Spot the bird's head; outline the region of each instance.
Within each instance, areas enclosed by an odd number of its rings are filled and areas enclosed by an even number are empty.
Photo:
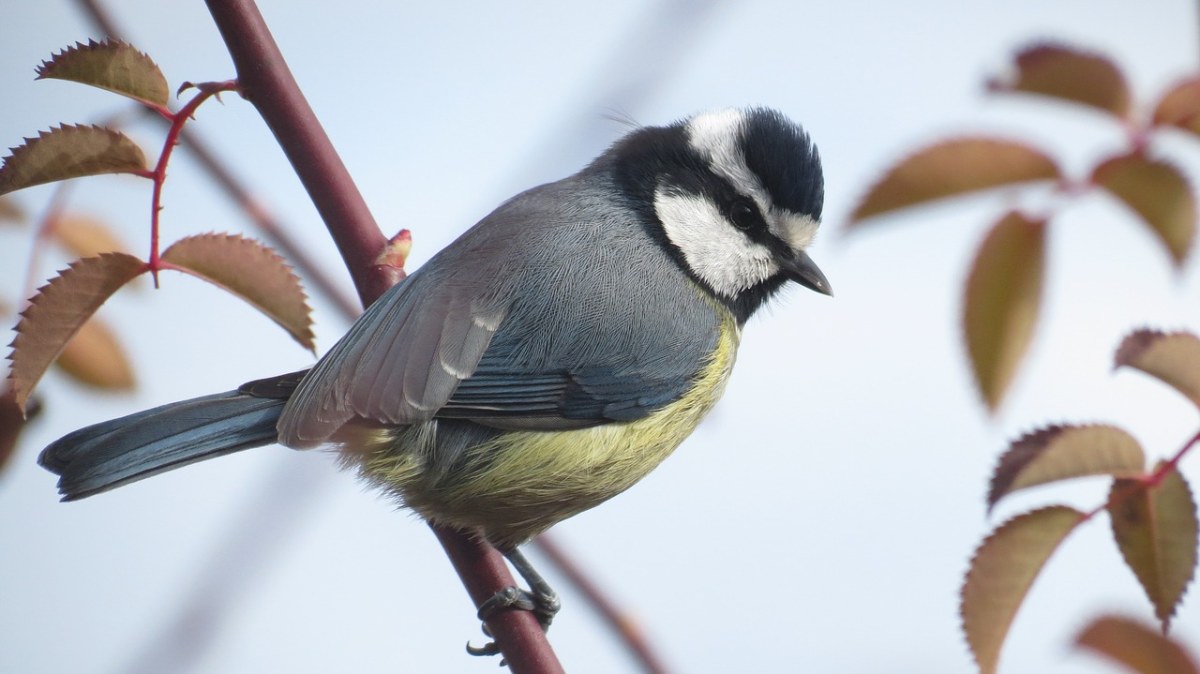
[[[779,113],[763,107],[743,110],[733,109],[701,114],[666,127],[643,127],[614,146],[617,176],[636,204],[647,215],[652,235],[694,279],[743,320],[789,280],[824,294],[831,294],[830,284],[806,252],[818,229],[823,203],[823,177],[819,155],[804,129]]]

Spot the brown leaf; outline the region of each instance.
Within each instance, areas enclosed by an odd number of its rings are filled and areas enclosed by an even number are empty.
[[[1053,161],[1043,153],[1022,143],[986,138],[962,138],[934,144],[919,151],[896,164],[868,191],[850,216],[848,224],[853,225],[868,217],[939,199],[1021,182],[1059,178],[1061,174]]]
[[[1153,116],[1153,124],[1160,126],[1173,126],[1196,135],[1200,135],[1200,77],[1193,77],[1184,80],[1175,85],[1161,98],[1156,107]]]
[[[17,335],[12,344],[10,377],[17,404],[23,407],[36,383],[82,325],[115,291],[146,270],[146,264],[134,256],[120,253],[112,253],[77,261],[40,289],[24,312],[16,328]]]
[[[132,390],[136,384],[134,373],[127,356],[111,329],[100,319],[94,316],[85,322],[68,342],[54,363],[72,378],[79,382],[96,388],[121,391]]]
[[[1114,662],[1123,665],[1138,674],[1200,674],[1200,669],[1194,656],[1188,653],[1183,645],[1134,620],[1118,616],[1102,616],[1091,623],[1076,637],[1075,644],[1081,649],[1089,650]]]
[[[54,219],[50,231],[53,237],[76,258],[91,257],[110,252],[127,252],[126,247],[120,243],[116,236],[106,224],[94,218],[80,214],[64,213]]]
[[[21,223],[25,221],[25,214],[15,201],[11,197],[0,196],[0,222],[6,222]]]
[[[1054,45],[1038,45],[1021,51],[1016,58],[1016,70],[1010,77],[996,79],[989,83],[989,88],[995,91],[1021,92],[1042,95],[1092,107],[1124,119],[1130,115],[1131,97],[1124,74],[1111,59],[1103,56]]]
[[[1029,344],[1039,313],[1044,265],[1045,223],[1011,211],[994,225],[977,253],[965,288],[964,309],[964,329],[969,355],[977,383],[987,406],[994,411],[998,407],[1015,374],[1020,361]]]
[[[77,42],[75,46],[65,49],[40,65],[37,69],[38,79],[51,78],[79,82],[111,91],[154,106],[165,107],[169,101],[169,87],[163,74],[155,63],[147,55],[120,41],[110,40],[99,42],[91,41],[86,45]]]
[[[1197,205],[1191,186],[1180,171],[1166,162],[1149,159],[1137,152],[1111,158],[1097,166],[1091,177],[1092,182],[1104,188],[1138,214],[1166,247],[1176,265],[1180,266],[1188,254],[1195,235],[1197,215]]]
[[[1038,574],[1056,548],[1084,517],[1082,513],[1065,506],[1050,506],[1014,518],[1001,525],[978,548],[972,560],[961,591],[960,613],[965,636],[982,674],[990,674],[996,671],[999,653],[1014,617]]]
[[[182,239],[166,250],[161,257],[162,261],[181,271],[204,279],[237,295],[261,311],[286,330],[302,345],[311,350],[315,350],[314,336],[311,329],[312,321],[304,292],[299,279],[282,257],[260,243],[239,236],[220,234],[207,234]]]
[[[64,125],[40,132],[38,138],[26,138],[24,144],[11,150],[0,170],[0,194],[36,185],[84,176],[117,173],[138,173],[146,171],[146,159],[140,148],[130,139],[120,132],[96,126]]]
[[[1128,566],[1139,580],[1152,604],[1165,632],[1172,616],[1193,576],[1197,562],[1197,547],[1200,543],[1195,504],[1188,484],[1177,470],[1171,468],[1159,483],[1151,485],[1142,480],[1116,479],[1111,489],[1107,508],[1110,515],[1114,537]]]
[[[1145,462],[1144,453],[1138,442],[1124,430],[1111,425],[1054,425],[1025,435],[1015,441],[1001,457],[993,475],[988,497],[989,510],[1003,497],[1015,491],[1033,486],[1082,476],[1105,475],[1132,477],[1144,474]]]
[[[1139,329],[1128,335],[1118,348],[1115,358],[1115,367],[1127,366],[1147,373],[1174,388],[1200,407],[1200,339],[1191,333],[1182,331],[1169,333],[1148,329]]]

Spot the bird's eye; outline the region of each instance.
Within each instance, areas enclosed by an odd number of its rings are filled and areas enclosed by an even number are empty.
[[[743,200],[739,200],[734,203],[730,210],[730,218],[734,225],[741,230],[749,230],[758,222],[758,214],[756,209],[753,204]]]

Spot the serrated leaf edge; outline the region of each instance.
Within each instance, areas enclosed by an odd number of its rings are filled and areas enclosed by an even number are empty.
[[[38,132],[37,137],[23,137],[22,144],[8,149],[8,154],[0,160],[0,196],[25,188],[81,177],[119,173],[135,174],[147,170],[145,154],[137,143],[122,132],[95,124],[60,124]],[[32,151],[37,144],[58,133],[73,133],[80,130],[97,131],[127,141],[136,151],[140,159],[140,165],[136,170],[131,167],[115,170],[73,175],[27,183],[11,187],[5,186],[5,173],[12,161],[22,161],[20,157]]]
[[[308,303],[308,296],[299,276],[285,258],[273,249],[254,239],[236,234],[210,232],[186,237],[175,242],[163,252],[161,257],[165,267],[202,280],[230,293],[256,309],[282,328],[299,344],[309,350],[315,352],[315,334],[312,329],[313,324],[311,307]],[[306,321],[302,332],[297,333],[265,307],[261,306],[249,297],[238,292],[215,279],[194,270],[171,261],[169,252],[181,243],[199,239],[226,239],[252,244],[260,250],[274,258],[288,273],[299,291]]]
[[[76,334],[81,326],[121,287],[145,271],[145,263],[134,256],[123,253],[106,253],[93,257],[76,260],[39,288],[27,307],[19,314],[21,318],[14,331],[15,335],[9,345],[9,351],[5,358],[11,363],[7,377],[18,405],[23,409],[31,393],[70,339]],[[132,271],[123,282],[106,295],[96,298],[79,308],[83,310],[73,315],[69,323],[74,323],[73,327],[69,328],[57,351],[36,371],[26,387],[17,380],[18,342],[29,336],[28,330],[22,330],[31,312],[38,309],[47,292],[72,273],[85,273],[78,271],[81,266],[89,264],[89,260],[122,257],[128,263],[140,265],[136,271]]]
[[[1144,473],[1144,449],[1142,468],[1135,473],[1089,473],[1072,476],[1011,489],[1011,485],[1016,482],[1022,471],[1036,460],[1036,456],[1026,461],[1024,466],[1013,473],[1002,485],[1000,481],[1000,469],[1005,466],[1006,459],[1019,447],[1038,442],[1041,436],[1052,435],[1056,436],[1066,432],[1102,428],[1114,430],[1127,436],[1140,446],[1136,439],[1127,431],[1112,424],[1101,422],[1088,422],[1082,423],[1060,422],[1045,425],[1023,433],[1009,443],[1007,448],[998,458],[996,464],[992,470],[987,499],[989,514],[1003,498],[1025,489],[1073,479],[1111,475],[1118,477],[1131,477]],[[1052,438],[1043,442],[1047,447],[1054,442]]]
[[[108,38],[98,41],[89,38],[87,45],[78,41],[73,45],[52,54],[50,59],[44,60],[35,69],[37,79],[56,79],[83,84],[121,95],[134,100],[154,106],[165,108],[168,104],[170,95],[165,76],[155,61],[145,52],[122,40]],[[162,100],[144,98],[131,91],[108,87],[95,82],[59,77],[52,72],[55,67],[60,65],[63,60],[88,51],[114,50],[127,48],[144,59],[162,79],[164,96]]]
[[[986,674],[990,674],[995,671],[995,663],[990,663],[990,668],[980,661],[979,656],[971,642],[966,609],[966,592],[977,569],[977,564],[984,550],[1004,532],[1014,526],[1017,522],[1034,518],[1050,511],[1061,511],[1065,514],[1069,512],[1075,515],[1076,521],[1064,532],[1062,537],[1050,550],[1042,564],[1034,574],[1029,585],[1025,590],[1025,595],[1031,589],[1050,558],[1074,528],[1088,518],[1084,513],[1065,505],[1050,505],[1012,517],[994,528],[977,547],[973,553],[959,593],[959,611],[960,625],[969,650],[974,660]],[[1024,600],[1023,596],[1004,629],[996,655],[998,660],[1009,630]]]
[[[1193,562],[1189,575],[1169,609],[1164,613],[1160,611],[1158,605],[1154,606],[1156,617],[1160,620],[1164,634],[1169,631],[1170,622],[1184,601],[1195,580],[1196,572],[1196,562],[1200,560],[1199,556]],[[1158,591],[1147,586],[1141,575],[1136,572],[1130,563],[1125,550],[1116,539],[1116,520],[1112,518],[1111,508],[1118,504],[1111,501],[1111,497],[1115,495],[1116,482],[1114,480],[1114,493],[1110,495],[1110,501],[1105,508],[1110,514],[1111,529],[1120,554],[1150,602],[1155,605],[1153,595]],[[1192,520],[1198,519],[1197,515],[1195,495],[1190,484],[1174,465],[1166,470],[1177,474],[1191,508]],[[1135,496],[1151,499],[1151,489],[1161,487],[1161,481],[1154,485],[1142,485],[1142,492],[1134,492]],[[1159,525],[1156,512],[1156,518],[1149,526],[1154,530],[1156,539]],[[1161,564],[1157,563],[1158,554],[1156,549],[1156,573],[1161,575]],[[1162,469],[1160,465],[1156,470]]]

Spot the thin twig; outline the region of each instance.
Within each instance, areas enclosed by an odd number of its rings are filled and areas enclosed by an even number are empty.
[[[198,670],[221,634],[220,626],[227,621],[233,607],[265,576],[307,517],[312,515],[319,500],[314,497],[322,485],[327,485],[328,465],[317,461],[296,461],[294,456],[270,472],[267,480],[245,495],[245,501],[237,510],[240,515],[233,524],[222,532],[222,539],[186,586],[190,589],[170,618],[157,625],[119,671],[125,674],[184,674]],[[302,500],[287,497],[298,493],[306,495]]]
[[[1161,484],[1168,474],[1178,470],[1178,463],[1195,447],[1200,445],[1200,431],[1196,431],[1171,458],[1161,463],[1150,473],[1135,479],[1140,482],[1139,489],[1131,489],[1118,494],[1112,495],[1104,502],[1083,515],[1081,522],[1091,519],[1100,513],[1113,508],[1135,495],[1156,487]]]
[[[619,607],[609,597],[575,562],[553,539],[544,535],[536,539],[538,550],[552,562],[575,588],[580,592],[599,615],[616,633],[631,655],[641,666],[642,670],[648,674],[665,674],[669,671],[652,647],[649,641],[630,616]]]
[[[151,220],[150,251],[147,263],[157,289],[159,281],[158,274],[161,268],[160,251],[160,217],[162,209],[162,194],[166,179],[166,171],[185,124],[193,118],[198,108],[207,100],[223,91],[230,91],[238,88],[235,80],[219,83],[212,83],[199,86],[197,94],[178,111],[173,113],[165,108],[154,108],[161,116],[170,120],[170,126],[166,135],[160,155],[150,176],[153,181],[153,189],[151,203]]]

